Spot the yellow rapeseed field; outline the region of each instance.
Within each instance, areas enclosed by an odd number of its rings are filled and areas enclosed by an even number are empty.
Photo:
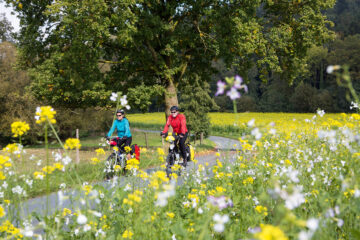
[[[253,120],[256,127],[266,127],[270,129],[272,128],[281,132],[293,132],[299,130],[313,129],[314,122],[320,123],[321,126],[334,127],[346,126],[352,129],[352,120],[360,119],[360,114],[346,114],[342,113],[332,114],[325,114],[322,118],[319,114],[311,113],[255,113],[247,112],[245,113],[240,113],[236,114],[232,113],[209,113],[212,128],[215,127],[218,129],[230,127],[235,128],[246,128],[249,122]],[[162,112],[160,113],[129,114],[127,116],[130,122],[135,124],[140,124],[160,126],[165,124],[165,114]]]

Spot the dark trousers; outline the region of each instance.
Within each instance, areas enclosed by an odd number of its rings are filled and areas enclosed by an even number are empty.
[[[123,143],[124,145],[124,143],[126,144],[122,147],[129,146],[130,146],[132,142],[132,137],[129,137],[125,139],[121,138],[118,140],[118,146],[121,147]]]
[[[188,133],[185,133],[183,138],[180,138],[179,136],[179,149],[183,158],[184,162],[186,162],[186,150],[185,146],[186,148],[185,144],[186,138],[187,140]]]

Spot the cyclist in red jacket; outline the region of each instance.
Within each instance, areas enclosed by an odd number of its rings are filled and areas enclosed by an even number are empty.
[[[187,163],[185,144],[188,135],[188,131],[186,125],[186,119],[184,115],[179,113],[179,110],[177,106],[172,106],[170,109],[171,114],[168,118],[165,126],[163,131],[161,133],[162,136],[166,134],[170,125],[171,125],[173,129],[173,132],[178,134],[179,136],[179,147],[184,161],[183,164],[185,167]]]

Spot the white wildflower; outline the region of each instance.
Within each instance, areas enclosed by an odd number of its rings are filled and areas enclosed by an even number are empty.
[[[77,218],[77,223],[81,225],[88,223],[87,222],[87,217],[85,215],[81,214],[79,214]]]
[[[217,213],[213,216],[213,221],[215,222],[214,227],[214,229],[215,231],[220,233],[224,231],[225,227],[224,224],[228,222],[229,220],[229,219],[228,215],[223,215],[223,216]]]
[[[118,94],[113,92],[110,98],[110,100],[116,102],[118,95]]]

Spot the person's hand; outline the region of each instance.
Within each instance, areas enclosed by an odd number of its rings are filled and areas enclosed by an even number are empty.
[[[127,139],[127,136],[123,136],[122,139],[125,140]]]
[[[160,136],[163,137],[165,136],[165,133],[161,132],[160,131]]]
[[[184,134],[179,134],[179,137],[182,138],[184,137]]]
[[[111,139],[107,136],[105,136],[105,139],[108,141]]]

